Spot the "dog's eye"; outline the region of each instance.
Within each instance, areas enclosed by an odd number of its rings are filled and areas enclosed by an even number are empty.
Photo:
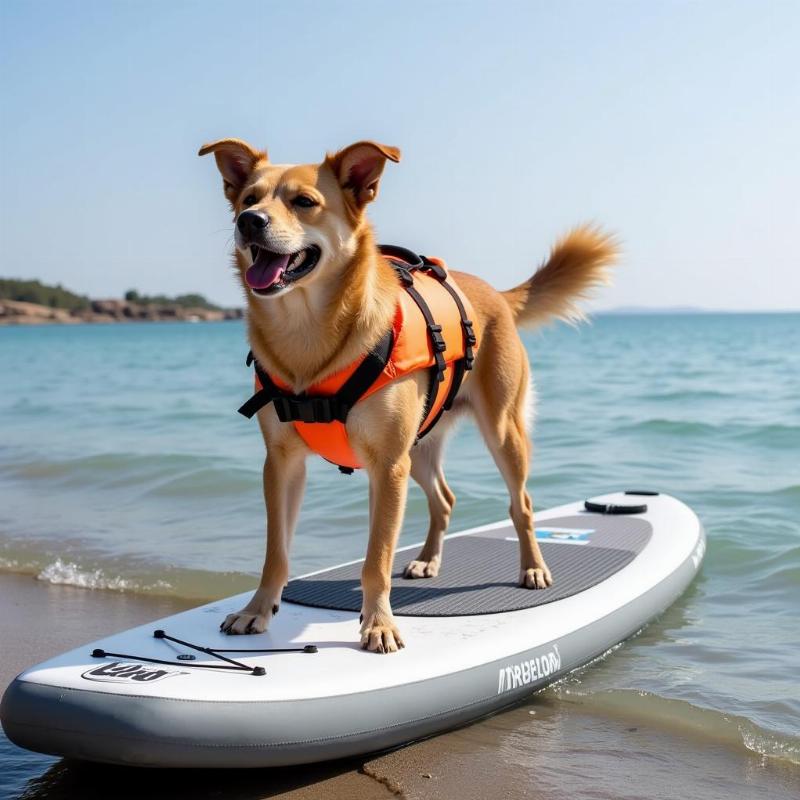
[[[257,201],[257,197],[253,194],[249,194],[244,198],[242,202],[245,207],[254,205]]]
[[[318,202],[312,198],[306,195],[299,195],[294,198],[292,202],[295,206],[303,208],[310,208],[318,205]]]

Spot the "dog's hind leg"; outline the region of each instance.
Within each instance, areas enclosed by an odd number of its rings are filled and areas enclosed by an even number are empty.
[[[552,576],[544,560],[535,535],[533,505],[526,488],[531,448],[528,437],[526,416],[529,402],[529,373],[526,358],[521,364],[518,382],[495,382],[490,391],[483,391],[479,382],[472,388],[471,403],[477,423],[497,466],[503,477],[510,495],[510,513],[520,544],[520,558],[519,585],[531,589],[542,589],[552,585]]]
[[[419,485],[427,497],[430,516],[429,528],[424,545],[418,556],[405,567],[403,577],[408,579],[434,577],[440,572],[442,557],[443,539],[447,529],[455,502],[455,496],[446,482],[442,467],[442,460],[445,437],[438,430],[414,448],[411,454],[411,476]]]

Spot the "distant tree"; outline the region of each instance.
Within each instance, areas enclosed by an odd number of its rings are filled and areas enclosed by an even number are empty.
[[[175,297],[171,297],[164,295],[147,295],[139,294],[138,291],[132,289],[125,293],[126,301],[147,305],[175,305],[183,307],[188,307],[201,308],[211,310],[219,310],[219,307],[209,302],[202,294],[192,293],[180,295]]]
[[[37,280],[8,279],[0,278],[0,299],[23,301],[71,311],[87,309],[90,305],[90,300],[87,296],[75,294],[59,285],[49,286]],[[125,301],[144,305],[175,306],[200,308],[210,310],[220,310],[220,307],[208,301],[202,294],[190,293],[172,297],[164,295],[154,295],[150,296],[141,294],[135,289],[130,289],[124,295]]]
[[[0,299],[12,300],[35,303],[53,308],[65,309],[70,311],[87,309],[90,304],[89,298],[83,295],[79,295],[65,289],[61,285],[51,286],[46,285],[37,280],[8,279],[0,278]]]

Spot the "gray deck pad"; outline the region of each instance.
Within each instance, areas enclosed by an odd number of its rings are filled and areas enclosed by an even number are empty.
[[[564,599],[594,586],[629,564],[647,543],[652,531],[651,525],[643,519],[586,514],[543,521],[536,526],[544,557],[554,577],[554,585],[544,590],[527,590],[516,585],[519,569],[519,549],[514,530],[511,526],[445,541],[442,571],[436,578],[406,580],[402,576],[403,568],[417,553],[412,550],[397,553],[394,564],[391,597],[393,612],[399,616],[459,616],[497,613],[528,608]],[[309,606],[358,612],[361,608],[360,572],[362,566],[360,562],[289,582],[283,593],[283,600]]]

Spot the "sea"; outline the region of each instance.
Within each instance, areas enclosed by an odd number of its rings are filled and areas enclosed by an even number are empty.
[[[779,767],[785,777],[800,776],[800,314],[604,314],[579,327],[559,325],[523,335],[538,393],[533,460],[528,485],[537,509],[616,490],[647,489],[670,493],[692,506],[705,526],[709,545],[701,573],[683,597],[643,631],[600,660],[531,699],[528,709],[543,719],[574,707],[608,727],[620,720],[632,731],[644,720],[691,741],[695,750],[722,748],[754,774]],[[231,323],[154,323],[0,328],[0,571],[24,574],[46,584],[65,584],[93,592],[163,595],[200,601],[250,589],[261,567],[265,535],[260,476],[265,450],[256,424],[235,413],[252,389],[243,324]],[[367,533],[367,481],[363,475],[344,476],[320,459],[313,459],[292,556],[292,573],[299,574],[363,556]],[[449,444],[445,474],[457,497],[452,532],[507,517],[506,489],[474,426],[465,420]],[[27,754],[0,737],[0,768],[16,776],[12,797],[23,796],[57,760]],[[411,489],[400,543],[421,541],[427,529],[427,506],[417,487]],[[493,723],[520,734],[513,711]],[[516,735],[515,760],[524,764],[526,736]],[[535,724],[527,713],[518,725]]]

